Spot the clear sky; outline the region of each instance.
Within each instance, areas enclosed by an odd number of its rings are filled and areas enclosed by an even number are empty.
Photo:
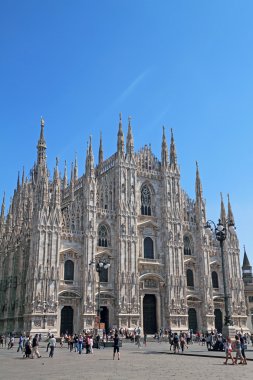
[[[16,184],[17,174],[24,164],[27,176],[36,158],[36,146],[39,135],[41,114],[45,120],[45,133],[47,144],[48,165],[52,174],[56,155],[59,159],[62,172],[65,158],[69,169],[77,151],[80,175],[84,171],[86,144],[90,134],[93,139],[93,150],[97,161],[99,134],[102,130],[105,158],[116,151],[119,112],[122,112],[125,134],[127,129],[127,118],[131,114],[135,149],[150,143],[155,154],[160,158],[162,130],[164,124],[168,140],[173,127],[181,173],[181,185],[190,196],[194,198],[195,161],[198,161],[207,208],[208,217],[217,222],[220,211],[220,191],[225,196],[229,192],[241,247],[245,244],[248,255],[253,265],[253,238],[252,234],[253,200],[253,127],[253,30],[252,26],[253,2],[244,0],[184,0],[85,0],[2,0],[0,7],[0,197],[5,190],[9,200]]]

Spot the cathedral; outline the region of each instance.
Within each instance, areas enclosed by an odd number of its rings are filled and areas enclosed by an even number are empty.
[[[73,333],[102,326],[107,329],[113,327],[133,329],[138,326],[148,334],[154,333],[161,328],[170,328],[175,331],[191,329],[195,332],[216,329],[221,332],[225,314],[224,301],[224,283],[229,292],[228,303],[229,311],[236,329],[246,329],[247,316],[243,282],[241,273],[239,243],[237,235],[228,231],[224,246],[224,259],[225,279],[223,275],[220,245],[213,232],[204,228],[207,218],[205,205],[198,165],[196,165],[195,198],[191,199],[181,187],[174,137],[172,130],[168,148],[165,130],[161,133],[161,157],[157,158],[153,153],[150,145],[135,151],[130,117],[128,123],[126,143],[120,114],[117,138],[116,151],[111,157],[104,159],[101,135],[97,165],[95,163],[91,138],[87,148],[84,174],[79,177],[77,159],[72,165],[70,178],[68,179],[66,162],[63,177],[59,172],[57,160],[53,174],[50,178],[46,155],[46,144],[43,118],[37,148],[37,159],[27,178],[24,173],[19,179],[7,213],[4,197],[0,217],[0,333],[17,332],[46,333],[50,330],[58,336],[64,332]],[[221,196],[220,218],[223,224],[234,221],[231,205],[228,197],[227,211]]]

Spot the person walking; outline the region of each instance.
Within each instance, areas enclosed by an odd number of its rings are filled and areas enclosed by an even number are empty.
[[[78,351],[80,355],[82,353],[83,343],[83,337],[80,333],[78,340]]]
[[[38,357],[36,358],[41,358],[41,356],[38,350],[39,344],[38,334],[35,334],[35,335],[32,341],[32,357],[33,359],[35,354]]]
[[[22,335],[22,333],[19,338],[19,340],[17,352],[19,352],[21,349],[21,353],[23,350],[23,339],[24,339]]]
[[[226,356],[224,363],[226,366],[229,358],[230,359],[231,359],[233,366],[235,363],[235,361],[232,355],[232,343],[231,338],[228,337],[226,340],[226,341],[224,345]]]
[[[143,343],[146,348],[147,345],[147,335],[144,331]]]
[[[247,358],[246,360],[245,350],[246,340],[242,334],[239,334],[239,337],[241,345],[241,352],[243,359],[243,364],[247,364]]]
[[[56,346],[56,340],[54,336],[54,334],[52,334],[50,340],[49,338],[50,350],[49,357],[53,358],[54,352],[54,350]]]
[[[186,342],[184,336],[184,334],[181,334],[180,339],[180,347],[183,354],[184,350]]]
[[[118,355],[118,360],[120,360],[119,344],[119,338],[117,333],[115,333],[114,339],[113,354],[113,361],[115,358],[116,351]]]
[[[97,349],[100,349],[100,337],[99,332],[96,337]]]
[[[25,352],[23,356],[23,358],[33,358],[31,357],[32,351],[32,336],[28,336],[30,337],[27,337],[27,339],[25,343]]]
[[[240,358],[240,360],[239,364],[243,364],[243,357],[241,351],[241,343],[238,335],[236,335],[235,338],[234,347],[236,354],[235,362],[233,363],[237,364],[238,359]]]
[[[173,350],[175,354],[177,350],[178,354],[179,352],[179,338],[177,333],[175,331],[173,339]]]

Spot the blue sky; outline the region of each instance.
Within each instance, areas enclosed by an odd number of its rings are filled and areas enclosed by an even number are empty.
[[[119,111],[123,114],[124,132],[127,128],[127,118],[131,114],[135,149],[150,143],[155,154],[160,158],[162,126],[165,125],[168,141],[170,128],[173,128],[181,174],[181,184],[190,196],[194,197],[195,161],[198,161],[207,207],[208,217],[216,221],[220,211],[220,192],[230,195],[241,247],[245,244],[249,258],[253,265],[253,248],[252,227],[253,205],[252,195],[253,179],[252,171],[253,163],[252,145],[253,137],[253,32],[252,23],[253,1],[223,1],[103,0],[78,1],[62,0],[33,0],[13,1],[2,0],[0,6],[0,44],[1,48],[0,71],[0,197],[5,190],[7,198],[11,196],[16,183],[17,173],[24,165],[27,176],[36,158],[36,146],[39,134],[40,116],[44,116],[49,168],[52,174],[56,155],[60,160],[61,170],[66,158],[69,169],[77,151],[80,175],[84,172],[86,141],[92,134],[94,154],[97,161],[100,130],[102,130],[105,158],[114,153],[116,149]]]

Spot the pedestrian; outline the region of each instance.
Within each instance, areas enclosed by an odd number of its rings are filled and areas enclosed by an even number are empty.
[[[49,357],[53,358],[54,352],[54,350],[56,346],[56,340],[54,336],[54,334],[52,334],[50,340],[49,339],[50,346],[50,350]]]
[[[23,349],[23,339],[24,339],[22,335],[22,333],[19,338],[18,347],[17,351],[18,353],[21,349],[21,353]]]
[[[90,353],[93,354],[93,337],[94,336],[90,335]]]
[[[38,334],[35,334],[35,335],[32,341],[32,357],[33,359],[35,354],[38,357],[36,358],[41,358],[41,356],[38,350],[39,344]]]
[[[224,364],[227,365],[228,359],[231,359],[233,366],[235,363],[235,361],[232,355],[232,343],[231,338],[227,337],[226,341],[224,345],[226,356],[226,358]]]
[[[246,339],[241,335],[243,334],[239,334],[239,337],[241,345],[241,351],[243,359],[243,364],[247,364],[247,361],[245,353],[245,347],[247,347],[246,343]]]
[[[82,353],[83,343],[83,336],[80,334],[78,338],[78,351],[80,355]]]
[[[179,352],[179,338],[177,333],[175,333],[173,339],[173,348],[175,354],[177,350],[178,354]]]
[[[180,343],[181,351],[184,352],[184,348],[186,343],[183,333],[180,338]]]
[[[91,348],[90,337],[87,333],[85,342],[86,344],[86,354],[92,353],[91,352]]]
[[[9,349],[13,348],[15,339],[14,338],[12,335],[9,340],[8,346],[8,350]]]
[[[117,332],[114,337],[113,355],[113,361],[115,358],[116,351],[118,355],[118,360],[120,360],[119,344],[119,338]]]
[[[241,343],[238,335],[235,336],[234,348],[236,353],[235,363],[236,365],[239,357],[240,359],[240,363],[238,364],[243,364],[243,357],[241,351]]]
[[[100,336],[98,333],[96,337],[97,349],[100,349]]]
[[[50,345],[50,343],[51,333],[48,333],[48,341],[47,345],[46,352],[48,352]]]
[[[144,332],[143,343],[146,348],[147,345],[147,336],[146,332]]]
[[[31,358],[32,350],[32,336],[28,336],[30,337],[27,337],[27,339],[25,343],[25,351],[23,357],[24,358]]]

